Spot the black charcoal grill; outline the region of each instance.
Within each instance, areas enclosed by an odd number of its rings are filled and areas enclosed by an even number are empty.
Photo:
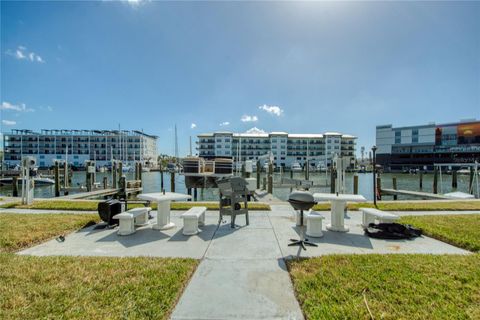
[[[98,212],[100,217],[103,221],[108,223],[108,225],[112,225],[117,224],[118,221],[117,221],[111,218],[117,214],[121,213],[122,209],[122,203],[118,200],[112,199],[102,202],[101,201],[98,205]]]
[[[288,201],[292,206],[296,210],[300,210],[300,239],[290,239],[291,243],[290,242],[289,246],[299,246],[305,250],[306,250],[305,245],[312,246],[317,246],[316,244],[311,242],[304,237],[304,225],[303,220],[304,222],[303,211],[306,210],[310,210],[316,203],[313,196],[310,192],[306,191],[295,191],[290,194]]]

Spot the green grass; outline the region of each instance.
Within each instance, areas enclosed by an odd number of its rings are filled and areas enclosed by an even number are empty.
[[[100,221],[98,215],[92,214],[4,214],[0,214],[0,252],[13,252],[19,250],[72,231]]]
[[[34,203],[30,205],[22,205],[18,202],[5,204],[0,207],[5,208],[37,209],[54,210],[63,210],[86,211],[97,211],[98,201],[64,200],[44,200],[40,201],[34,201]],[[218,210],[219,208],[218,202],[171,202],[171,210],[187,210],[196,206],[205,206],[209,210]],[[263,203],[249,203],[248,205],[250,210],[254,211],[258,210],[263,211],[270,211],[270,205]],[[137,207],[143,207],[143,204],[131,203],[127,205],[129,209]],[[154,209],[158,206],[153,201],[150,206]]]
[[[402,223],[410,224],[422,229],[426,235],[465,249],[475,252],[480,252],[480,214],[469,214],[467,215],[449,215],[421,216],[410,216],[402,217],[400,221]]]
[[[451,211],[474,210],[480,210],[480,201],[434,201],[416,202],[400,201],[398,202],[386,202],[388,203],[377,202],[377,208],[381,210],[392,211]],[[366,207],[374,208],[374,204],[370,202],[364,203],[348,203],[347,206],[349,210],[359,210],[359,208]],[[319,211],[326,211],[330,210],[330,203],[320,203],[315,205],[313,209]]]
[[[365,299],[375,319],[480,319],[480,254],[463,256],[453,255],[337,255],[294,261],[289,261],[288,265],[298,300],[307,319],[371,319],[364,300]]]
[[[77,229],[99,219],[96,214],[0,214],[0,319],[167,319],[199,262],[191,259],[145,258],[77,257],[40,257],[15,255],[10,252],[28,247],[37,243]]]
[[[168,319],[188,280],[199,262],[192,259],[143,258],[73,257],[42,257],[20,256],[12,254],[0,254],[0,319],[7,319]]]

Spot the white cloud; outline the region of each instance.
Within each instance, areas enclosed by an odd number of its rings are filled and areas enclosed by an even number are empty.
[[[7,110],[21,112],[32,112],[35,110],[31,108],[27,108],[25,104],[17,104],[19,105],[12,104],[8,102],[4,101],[0,106],[0,110]]]
[[[270,114],[274,115],[279,116],[283,115],[284,111],[284,110],[277,106],[269,106],[265,104],[263,106],[259,106],[259,109],[262,110],[263,110]]]
[[[22,46],[18,46],[14,51],[8,50],[7,49],[6,54],[12,56],[17,59],[20,60],[26,60],[32,62],[45,63],[45,62],[42,57],[39,56],[39,55],[32,51],[28,51],[26,47]]]
[[[221,123],[220,122],[220,126],[227,126],[231,123],[227,121],[226,121]]]
[[[246,133],[253,134],[263,134],[267,133],[267,132],[263,130],[256,127],[254,127],[246,131]]]
[[[8,126],[12,126],[16,125],[16,121],[10,120],[2,120],[2,124]]]
[[[241,117],[241,121],[244,122],[254,122],[258,121],[258,117],[255,115],[244,115]]]
[[[52,112],[53,110],[54,109],[50,106],[41,106],[38,108],[42,111]]]
[[[192,123],[190,127],[192,128],[190,129],[193,129],[197,127],[198,126],[194,123]]]

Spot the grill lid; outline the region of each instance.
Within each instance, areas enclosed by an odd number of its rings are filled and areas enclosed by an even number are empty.
[[[313,195],[309,192],[305,191],[293,191],[289,196],[289,201],[297,202],[310,203],[314,203],[314,199]]]

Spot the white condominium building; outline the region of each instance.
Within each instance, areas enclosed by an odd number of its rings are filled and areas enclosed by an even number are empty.
[[[202,134],[198,135],[197,147],[199,156],[209,159],[220,158],[232,158],[236,161],[240,161],[251,160],[256,161],[260,157],[271,153],[274,159],[274,163],[276,167],[285,167],[289,168],[293,163],[297,163],[303,166],[307,159],[308,159],[311,166],[315,165],[326,166],[330,165],[333,158],[336,155],[344,157],[349,157],[352,167],[355,161],[356,137],[351,135],[344,134],[336,132],[328,132],[321,134],[291,134],[284,132],[275,132],[267,133],[260,131],[250,131],[246,133],[218,132]]]
[[[23,156],[34,156],[37,160],[37,164],[41,167],[49,167],[53,165],[55,160],[63,160],[67,159],[68,163],[74,166],[83,166],[86,160],[95,160],[97,166],[109,166],[112,160],[119,160],[129,163],[135,161],[142,162],[144,166],[154,165],[157,161],[157,136],[149,135],[140,131],[114,130],[41,130],[41,132],[35,132],[31,130],[19,130],[15,129],[10,133],[3,134],[4,159],[7,164],[13,166],[19,164]]]

